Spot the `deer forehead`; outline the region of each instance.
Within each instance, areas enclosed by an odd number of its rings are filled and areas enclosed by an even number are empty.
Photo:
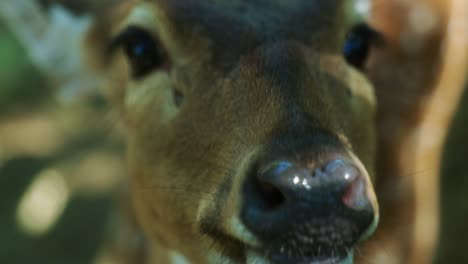
[[[200,32],[220,46],[225,47],[232,43],[236,46],[250,44],[254,45],[260,42],[275,39],[290,39],[299,40],[321,48],[340,48],[334,43],[343,38],[344,33],[341,29],[343,25],[350,22],[345,14],[345,5],[350,1],[334,0],[276,0],[272,1],[258,0],[206,0],[202,1],[196,0],[164,0],[156,1],[149,0],[145,1],[136,1],[131,5],[127,4],[126,9],[131,10],[129,18],[123,24],[130,22],[147,26],[151,25],[164,38],[171,34],[183,35],[195,31]]]
[[[344,6],[340,0],[298,0],[286,1],[282,0],[270,1],[256,0],[252,1],[238,0],[231,1],[217,0],[194,1],[196,0],[154,1],[146,1],[132,1],[132,4],[125,3],[125,18],[119,23],[115,23],[111,30],[113,36],[130,25],[142,27],[157,36],[169,51],[172,60],[179,65],[187,65],[196,60],[210,57],[215,64],[228,64],[235,57],[239,58],[262,44],[280,41],[297,41],[309,46],[321,54],[341,54],[341,47],[346,27],[349,23],[342,14]],[[333,69],[333,67],[322,67],[325,69],[337,72],[342,70]],[[342,63],[334,59],[333,63],[327,63],[322,66]],[[338,74],[332,74],[342,79]]]
[[[211,0],[202,1],[188,0],[178,0],[172,1],[163,0],[159,1],[139,1],[126,5],[126,16],[112,28],[112,33],[116,34],[131,25],[144,28],[157,37],[163,43],[175,65],[186,71],[200,71],[204,62],[210,61],[211,65],[210,71],[220,71],[218,76],[223,76],[222,69],[216,65],[231,65],[230,69],[239,65],[239,59],[267,43],[290,41],[297,42],[306,47],[310,47],[318,61],[316,67],[320,67],[321,71],[337,79],[355,94],[374,106],[375,102],[372,87],[361,73],[347,66],[340,54],[341,38],[336,36],[343,35],[340,28],[346,28],[335,23],[335,21],[344,20],[339,14],[344,7],[339,0],[287,1],[266,1],[256,0],[252,1],[238,0],[233,1]],[[136,92],[127,93],[126,106],[141,105],[141,98],[150,98],[149,94],[154,93],[150,87],[165,85],[170,86],[173,79],[168,72],[155,72],[151,77],[139,82],[132,82],[126,87]],[[328,39],[326,35],[335,36]]]

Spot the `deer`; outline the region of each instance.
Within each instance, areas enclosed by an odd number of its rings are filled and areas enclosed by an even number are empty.
[[[92,35],[107,53],[102,64],[109,64],[109,96],[120,113],[127,130],[128,162],[133,205],[142,230],[149,240],[151,263],[352,263],[354,246],[371,235],[377,226],[379,216],[378,205],[371,181],[374,175],[375,131],[374,127],[375,97],[370,84],[359,71],[374,34],[370,28],[358,26],[349,40],[347,54],[343,56],[345,1],[304,1],[267,3],[260,1],[139,1],[122,6],[120,23],[112,24],[107,37],[100,31]]]
[[[464,83],[467,66],[467,39],[464,24],[467,7],[463,0],[374,1],[368,23],[354,23],[347,11],[350,2],[342,0],[248,1],[137,0],[118,3],[111,11],[96,17],[86,36],[86,53],[93,70],[105,80],[106,94],[125,125],[130,193],[133,213],[146,240],[147,263],[324,263],[429,263],[436,243],[438,214],[437,178],[442,145]],[[430,27],[422,28],[410,18],[422,16]],[[423,175],[416,172],[429,164],[436,166]]]

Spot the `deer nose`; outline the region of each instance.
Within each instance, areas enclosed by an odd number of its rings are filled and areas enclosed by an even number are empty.
[[[250,230],[264,240],[287,239],[306,240],[305,244],[310,246],[317,245],[333,247],[337,245],[351,246],[358,241],[374,222],[375,213],[366,189],[366,178],[361,168],[345,157],[336,157],[313,166],[303,166],[288,160],[281,160],[272,162],[260,167],[247,181],[244,187],[244,200],[242,214],[243,221]]]

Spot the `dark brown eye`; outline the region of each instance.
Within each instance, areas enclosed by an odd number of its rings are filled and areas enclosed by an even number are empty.
[[[351,29],[346,38],[343,49],[343,54],[348,63],[359,69],[362,69],[369,55],[370,49],[373,45],[378,45],[383,44],[383,40],[381,35],[366,24],[358,24]]]
[[[167,53],[158,40],[157,40],[146,30],[136,26],[130,26],[113,40],[111,44],[111,49],[115,49],[117,47],[122,47],[127,57],[132,70],[132,76],[137,79],[141,78],[154,71],[160,69],[167,69],[169,66],[169,59]]]

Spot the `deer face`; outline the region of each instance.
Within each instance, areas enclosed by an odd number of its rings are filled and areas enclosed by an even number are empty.
[[[374,156],[374,104],[373,90],[362,74],[348,63],[361,64],[359,54],[351,54],[357,43],[348,43],[348,62],[342,54],[347,26],[343,4],[339,1],[322,0],[306,1],[234,1],[163,0],[159,1],[135,1],[127,4],[118,20],[112,22],[110,89],[110,95],[127,126],[128,157],[132,182],[132,195],[137,214],[146,235],[155,246],[155,254],[163,255],[164,250],[176,251],[194,263],[323,263],[352,262],[352,250],[358,242],[371,234],[378,220],[378,207],[370,178],[373,174]]]

